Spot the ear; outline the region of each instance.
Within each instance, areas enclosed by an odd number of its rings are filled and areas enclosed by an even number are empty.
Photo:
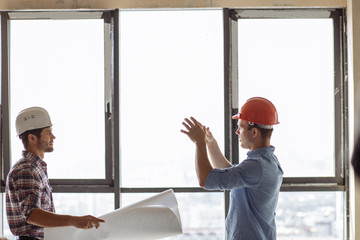
[[[28,141],[31,143],[35,142],[36,140],[37,142],[37,136],[33,134],[29,134],[28,137]]]
[[[255,138],[260,135],[260,132],[258,128],[255,127],[251,129],[251,133],[253,138]]]

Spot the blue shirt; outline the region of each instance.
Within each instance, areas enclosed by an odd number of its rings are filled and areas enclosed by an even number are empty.
[[[230,190],[230,203],[229,212],[226,221],[226,240],[272,240],[276,239],[275,211],[277,205],[280,187],[282,182],[283,171],[274,153],[275,148],[271,146],[250,151],[249,150],[247,159],[240,163],[225,169],[213,169],[207,177],[205,185],[205,189],[210,190]]]

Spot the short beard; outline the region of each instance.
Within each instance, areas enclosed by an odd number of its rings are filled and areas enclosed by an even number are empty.
[[[48,147],[50,148],[45,149],[45,152],[53,152],[54,150],[54,148],[52,147]]]
[[[42,151],[47,152],[53,152],[54,149],[53,146],[47,146],[43,148],[43,147],[45,144],[41,142],[38,143],[38,148],[41,149],[45,149]]]

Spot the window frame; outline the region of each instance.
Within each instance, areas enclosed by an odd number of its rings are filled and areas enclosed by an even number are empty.
[[[205,190],[199,186],[200,187],[170,187],[172,186],[164,187],[122,187],[120,181],[120,196],[122,192],[123,193],[157,193],[162,192],[169,189],[170,188],[176,193],[200,193],[207,192],[209,191]],[[228,191],[224,191],[223,194],[224,194],[224,198],[225,208],[224,207],[225,216],[226,218],[229,206],[230,195]],[[231,146],[231,144],[227,143],[227,139],[224,139],[225,149],[225,156],[229,155],[226,153]],[[224,119],[228,118],[231,120],[226,112],[226,107],[224,110]],[[226,96],[228,92],[225,87],[224,92],[224,99],[227,100]],[[227,127],[225,122],[224,126],[225,128],[225,137],[229,131],[226,131]],[[224,82],[224,86],[226,87],[227,82],[225,77]],[[121,10],[120,9],[119,14],[121,14],[121,11],[133,11],[131,10]],[[184,10],[193,10],[191,9],[182,9],[179,11]],[[119,132],[119,129],[114,129],[114,131]],[[119,174],[121,175],[121,168],[120,166],[120,170]],[[225,34],[224,34],[223,38],[226,39]],[[225,107],[227,105],[225,101],[224,103]],[[121,197],[120,200],[120,206],[122,205],[121,202]],[[121,158],[119,163],[120,165],[121,166]],[[222,192],[220,191],[211,191],[214,192]],[[145,10],[143,9],[139,9],[139,11]],[[198,10],[202,10],[202,9],[196,9]],[[219,8],[219,10],[223,10],[221,9]],[[204,9],[203,10],[207,10],[208,9]],[[223,16],[223,20],[224,18],[224,14]],[[176,11],[178,10],[173,10]],[[115,145],[118,146],[120,145]]]
[[[224,30],[225,34],[224,59],[225,69],[229,69],[225,74],[225,85],[228,90],[226,102],[227,102],[226,109],[228,116],[225,116],[226,122],[226,144],[231,143],[230,145],[226,145],[226,156],[233,160],[233,163],[239,163],[239,149],[237,137],[234,133],[237,127],[235,122],[230,119],[230,115],[236,114],[239,109],[238,102],[238,57],[237,53],[238,45],[238,35],[237,20],[247,18],[257,19],[294,18],[333,18],[334,27],[334,102],[335,110],[334,119],[335,124],[334,128],[335,138],[335,159],[334,163],[335,169],[335,177],[284,177],[280,191],[283,192],[320,191],[343,192],[344,212],[344,239],[348,239],[350,235],[350,212],[349,183],[349,133],[348,90],[347,54],[346,18],[346,10],[342,8],[310,9],[284,9],[280,8],[278,9],[224,9]]]
[[[335,97],[334,101],[335,109],[335,124],[334,128],[335,134],[335,177],[284,177],[281,191],[293,190],[342,191],[346,191],[346,168],[345,164],[348,158],[347,154],[348,150],[348,130],[347,93],[347,84],[345,81],[346,76],[344,71],[346,63],[346,59],[343,52],[344,44],[345,40],[344,29],[345,24],[343,20],[344,11],[340,9],[270,9],[226,9],[224,13],[228,16],[226,29],[230,36],[225,47],[227,56],[228,66],[229,72],[226,77],[230,80],[228,84],[230,93],[228,95],[228,112],[232,114],[236,114],[239,108],[237,100],[238,96],[237,51],[237,19],[249,19],[302,18],[332,18],[334,23],[334,70],[335,74],[334,79],[334,89]],[[229,159],[233,159],[233,163],[239,163],[237,136],[234,133],[228,137],[232,143],[232,150]],[[236,130],[236,123],[230,120],[229,124],[233,130]]]
[[[86,11],[15,11],[1,12],[1,39],[2,44],[1,53],[2,57],[1,104],[2,115],[1,119],[2,123],[2,136],[1,140],[2,146],[3,175],[1,177],[1,191],[4,193],[6,177],[11,167],[10,158],[10,150],[11,148],[9,134],[10,125],[9,118],[9,84],[10,78],[9,74],[10,56],[9,52],[10,36],[10,20],[30,20],[34,19],[38,20],[45,19],[61,20],[84,19],[104,19],[104,87],[105,91],[104,96],[104,102],[105,110],[104,114],[105,124],[105,157],[104,161],[105,167],[105,179],[52,179],[50,175],[50,181],[55,192],[74,193],[72,192],[109,193],[118,192],[119,186],[116,180],[119,176],[117,168],[118,164],[114,159],[118,155],[115,151],[119,149],[114,148],[114,141],[119,138],[113,134],[112,130],[118,117],[118,113],[115,106],[117,97],[113,93],[118,81],[118,65],[114,63],[118,60],[117,53],[118,46],[117,25],[118,17],[117,10],[88,10]],[[115,197],[116,201],[120,197]]]

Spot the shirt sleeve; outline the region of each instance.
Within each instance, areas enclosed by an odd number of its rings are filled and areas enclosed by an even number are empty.
[[[205,189],[210,190],[228,190],[241,188],[248,187],[256,187],[260,183],[262,175],[261,163],[257,160],[252,159],[248,159],[237,165],[234,165],[228,168],[222,169],[213,169],[209,174],[206,180],[205,185]]]
[[[18,172],[18,176],[15,182],[16,188],[16,193],[22,212],[26,218],[30,215],[33,209],[37,208],[41,208],[41,192],[43,187],[41,181],[36,173],[33,169],[29,168],[25,168]]]

